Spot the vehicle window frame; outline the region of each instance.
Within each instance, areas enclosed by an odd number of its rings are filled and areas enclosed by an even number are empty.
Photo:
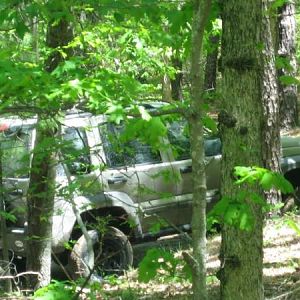
[[[117,165],[115,164],[111,164],[107,156],[107,151],[106,147],[107,147],[108,140],[104,131],[101,127],[104,126],[114,125],[114,123],[107,120],[104,121],[99,123],[98,124],[98,132],[101,140],[102,148],[102,152],[104,155],[104,160],[108,169],[125,169],[133,167],[134,168],[136,167],[149,165],[156,164],[160,164],[164,162],[164,161],[161,149],[160,148],[157,152],[159,157],[159,159],[155,160],[155,159],[150,161],[137,163],[135,160],[135,162],[123,163],[122,162]],[[145,144],[146,146],[151,147],[150,145]],[[141,143],[140,141],[137,142]]]
[[[19,125],[8,126],[10,127],[7,130],[3,131],[0,141],[1,145],[4,142],[6,138],[14,137],[14,136],[21,140],[18,136],[18,132],[27,132],[28,136],[26,149],[25,149],[23,155],[22,153],[22,158],[19,159],[19,163],[26,158],[24,156],[28,156],[26,163],[22,162],[23,166],[20,168],[13,170],[15,168],[10,168],[14,174],[5,174],[5,169],[3,161],[1,162],[2,170],[2,176],[6,178],[12,178],[25,179],[29,178],[30,174],[31,160],[31,152],[34,146],[34,143],[35,129],[34,125],[21,124]],[[22,170],[23,169],[28,169],[26,173],[27,174],[17,176],[16,173],[17,175],[18,170]],[[19,147],[15,147],[4,149],[3,150],[2,145],[1,146],[2,155],[2,159],[3,159],[4,151],[9,149],[18,148]],[[10,132],[14,131],[13,133],[6,135],[6,134],[9,130]]]
[[[65,138],[67,130],[73,130],[77,133],[77,137],[79,137],[75,139],[81,141],[83,146],[79,149],[71,149],[74,151],[82,151],[79,156],[85,154],[82,160],[75,161],[75,160],[70,163],[66,163],[71,175],[79,175],[90,174],[92,171],[92,157],[89,144],[88,141],[88,136],[84,127],[80,126],[81,127],[71,126],[65,126],[63,127],[62,136],[62,141],[66,140]],[[73,139],[71,135],[71,139],[66,141],[70,141],[70,145],[73,144],[74,138]],[[75,166],[78,162],[79,166]],[[63,152],[63,156],[66,155]]]

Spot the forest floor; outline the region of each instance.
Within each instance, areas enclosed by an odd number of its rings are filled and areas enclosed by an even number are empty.
[[[265,299],[272,300],[293,300],[300,299],[300,235],[288,225],[288,221],[292,219],[296,224],[300,224],[300,215],[291,215],[278,218],[267,221],[264,230],[264,281]],[[140,283],[138,280],[138,272],[136,268],[126,273],[124,276],[107,278],[102,284],[83,289],[79,299],[84,300],[91,299],[100,300],[105,299],[126,300],[149,299],[176,299],[184,300],[191,299],[191,283],[187,280],[181,277],[179,272],[173,279],[165,270],[157,270],[157,275],[155,279],[147,283]],[[219,281],[216,276],[219,266],[219,253],[221,238],[219,234],[215,234],[208,236],[208,257],[207,261],[208,273],[207,281],[208,285],[209,300],[219,300]],[[182,251],[189,251],[189,244],[177,236],[171,236],[159,242],[149,243],[143,246],[134,247],[135,256],[140,259],[150,247],[165,249],[171,248],[178,260],[180,266]],[[0,297],[0,299],[26,299],[22,297]]]
[[[291,219],[297,224],[300,224],[300,216],[294,215],[273,219],[267,221],[264,230],[264,270],[263,268],[264,281],[265,299],[274,300],[293,300],[300,299],[300,235],[286,223]],[[132,270],[122,279],[116,284],[104,284],[103,291],[107,291],[98,299],[191,299],[191,285],[188,281],[182,280],[167,280],[163,271],[158,271],[158,275],[156,279],[146,284],[142,284],[137,281],[137,270]],[[207,261],[208,273],[208,291],[210,300],[219,300],[219,282],[216,276],[219,266],[219,261],[218,257],[219,253],[221,238],[219,233],[208,237],[208,252],[209,256]],[[180,258],[180,254],[187,244],[181,243],[177,252]],[[112,298],[105,298],[109,293]],[[167,241],[168,246],[171,241]],[[141,249],[136,250],[138,253]]]

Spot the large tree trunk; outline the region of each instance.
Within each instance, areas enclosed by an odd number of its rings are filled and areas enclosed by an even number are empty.
[[[279,76],[295,76],[296,74],[297,63],[296,60],[296,34],[295,5],[294,1],[287,1],[279,10],[279,38],[278,53],[279,57],[285,58],[289,61],[290,67],[278,70]],[[281,100],[280,111],[280,122],[281,128],[287,130],[292,128],[298,125],[297,93],[297,84],[288,85],[284,85],[279,81],[280,95]]]
[[[186,254],[185,257],[189,262],[192,268],[193,276],[193,299],[207,299],[206,284],[206,181],[205,172],[204,151],[203,128],[202,119],[204,112],[202,111],[203,103],[203,85],[204,73],[201,65],[202,57],[202,48],[205,25],[210,11],[211,1],[201,0],[194,0],[194,12],[192,30],[192,44],[191,67],[191,109],[189,117],[189,121],[191,142],[191,150],[193,177],[193,203],[192,226],[192,240],[193,253],[192,257]]]
[[[53,127],[52,122],[43,116],[39,116],[38,121],[38,126],[36,132],[35,150],[33,154],[27,203],[28,211],[28,229],[27,256],[27,269],[31,271],[39,272],[42,276],[31,276],[29,284],[31,288],[37,288],[49,284],[51,277],[51,249],[52,227],[52,217],[54,205],[55,161],[55,149],[50,144],[54,142],[55,136],[55,131]],[[47,46],[54,48],[66,45],[73,39],[73,33],[69,23],[65,19],[61,19],[53,24],[51,23],[55,20],[50,21],[48,28],[47,39]],[[53,71],[62,60],[63,58],[57,50],[51,54],[45,64],[45,69],[49,72]],[[45,148],[40,148],[42,144]]]
[[[223,148],[222,171],[221,178],[222,184],[221,195],[236,200],[241,189],[236,183],[232,175],[234,167],[239,165],[246,166],[263,166],[262,144],[263,140],[262,130],[263,126],[262,89],[261,82],[262,78],[260,57],[261,53],[257,46],[261,44],[262,12],[262,0],[228,0],[223,2],[222,67],[223,71],[222,88],[224,107],[219,116],[219,125]],[[261,208],[253,203],[250,199],[246,199],[254,218],[254,225],[251,232],[242,230],[225,224],[222,229],[222,240],[220,257],[221,261],[221,268],[219,274],[221,282],[221,299],[229,299],[258,300],[263,299],[262,266],[263,257],[262,244],[262,229],[263,217]],[[256,186],[246,186],[247,191],[257,193],[263,196],[262,191]]]

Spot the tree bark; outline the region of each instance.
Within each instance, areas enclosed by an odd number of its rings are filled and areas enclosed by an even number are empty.
[[[223,109],[219,116],[219,126],[222,142],[222,155],[221,190],[222,196],[227,196],[235,202],[242,188],[235,184],[235,180],[232,175],[235,166],[263,166],[263,151],[261,146],[263,142],[263,136],[262,132],[263,126],[262,87],[261,50],[257,49],[261,42],[262,16],[262,0],[228,0],[223,2],[222,63],[223,74],[222,83]],[[262,231],[263,217],[261,207],[254,204],[248,197],[246,202],[253,213],[254,225],[251,232],[246,231],[229,225],[224,225],[222,229],[222,238],[220,258],[221,262],[221,268],[219,272],[219,277],[221,281],[221,299],[229,299],[258,300],[263,299],[262,266],[263,259],[262,242]],[[247,191],[264,195],[258,186],[246,186]]]
[[[7,262],[7,266],[3,266],[8,269],[6,270],[5,268],[5,274],[3,275],[11,275],[10,272],[10,268],[9,249],[8,245],[7,226],[6,219],[3,214],[1,217],[0,215],[0,234],[2,242],[2,253],[1,258],[6,264]],[[2,166],[3,154],[2,150],[0,148],[0,211],[4,212],[6,211],[5,198],[5,192],[3,182],[3,175],[2,170],[3,170]],[[5,281],[5,285],[4,289],[6,293],[11,293],[12,289],[12,286],[11,279],[6,279]]]
[[[204,85],[204,89],[206,90],[210,90],[214,91],[216,88],[217,69],[218,59],[218,47],[220,36],[218,35],[212,35],[209,37],[210,45],[210,51],[208,51],[206,59],[205,74]]]
[[[47,117],[39,115],[38,124],[36,131],[35,149],[32,160],[29,188],[27,200],[28,216],[28,231],[27,254],[27,270],[41,273],[39,277],[34,276],[30,277],[29,286],[34,289],[44,286],[50,283],[51,275],[51,249],[52,227],[52,218],[54,206],[55,184],[55,170],[56,150],[53,146],[55,135],[55,130],[52,123]],[[49,47],[55,48],[65,46],[72,40],[73,36],[72,28],[67,20],[63,18],[54,23],[52,19],[48,26],[47,38],[46,43]],[[54,51],[49,57],[45,64],[46,71],[50,72],[54,70],[63,59],[59,51]],[[41,145],[43,145],[44,149],[40,149]],[[71,50],[67,50],[69,55]]]
[[[203,105],[203,84],[204,76],[201,64],[202,56],[203,36],[211,5],[211,1],[197,0],[194,3],[194,12],[192,28],[192,43],[191,66],[191,109],[189,118],[189,122],[191,143],[191,151],[193,175],[193,202],[192,225],[192,237],[193,255],[189,261],[192,268],[193,278],[193,299],[207,299],[206,282],[206,183],[205,170],[204,151],[203,128],[202,118],[204,114],[202,110]]]
[[[263,106],[263,117],[264,121],[263,132],[264,143],[262,143],[263,147],[263,166],[266,168],[275,172],[280,172],[280,124],[279,109],[280,105],[279,100],[277,80],[277,73],[275,65],[275,55],[274,42],[272,36],[271,17],[269,12],[268,14],[269,9],[268,0],[263,0],[263,19],[262,39],[264,47],[261,62],[264,67],[263,76],[262,96]],[[267,202],[271,204],[281,203],[281,195],[279,191],[273,189],[265,193]]]
[[[182,87],[183,83],[182,62],[179,58],[173,57],[172,60],[172,65],[177,71],[176,75],[175,73],[175,78],[170,80],[171,85],[172,99],[176,101],[182,101],[183,99]]]
[[[279,57],[285,58],[289,61],[290,67],[286,68],[279,69],[278,72],[279,77],[284,75],[287,76],[295,76],[297,67],[296,54],[296,36],[295,3],[292,1],[287,1],[279,10],[279,38],[278,53]],[[288,130],[298,125],[297,91],[297,84],[287,85],[283,85],[279,80],[280,102],[280,124],[282,129]]]
[[[30,176],[30,181],[27,200],[28,218],[28,230],[27,253],[27,271],[40,272],[40,276],[30,276],[29,283],[30,288],[35,289],[50,283],[51,277],[51,252],[52,230],[52,219],[54,203],[55,183],[55,170],[54,165],[55,161],[53,140],[54,136],[54,129],[44,122],[41,126],[41,120],[37,120],[39,125],[36,130],[35,148],[32,161]]]

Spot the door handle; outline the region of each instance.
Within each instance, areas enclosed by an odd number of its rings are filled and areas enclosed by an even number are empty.
[[[108,184],[118,184],[125,183],[127,182],[127,178],[124,176],[114,176],[108,179]]]
[[[180,170],[181,175],[182,174],[191,173],[192,171],[192,166],[184,166],[186,167],[181,167]]]

